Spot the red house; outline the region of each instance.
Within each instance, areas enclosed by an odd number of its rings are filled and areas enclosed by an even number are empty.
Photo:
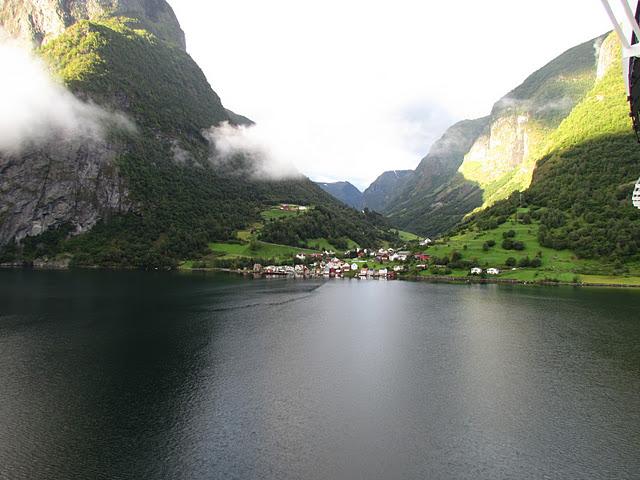
[[[430,256],[425,254],[417,254],[413,257],[417,260],[420,261],[428,261],[430,258]]]

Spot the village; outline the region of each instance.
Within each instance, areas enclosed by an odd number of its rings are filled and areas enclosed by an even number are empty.
[[[397,280],[400,276],[415,272],[426,272],[432,269],[445,271],[448,266],[434,264],[431,256],[422,251],[396,250],[392,248],[370,249],[357,249],[346,251],[342,256],[333,251],[325,251],[321,253],[297,253],[293,259],[292,265],[267,265],[255,264],[251,272],[254,276],[273,277],[284,276],[302,278],[349,278]],[[489,268],[485,270],[478,267],[470,268],[469,275],[474,276],[488,275],[495,276],[501,273],[498,268]],[[433,243],[429,238],[420,242],[423,251]]]

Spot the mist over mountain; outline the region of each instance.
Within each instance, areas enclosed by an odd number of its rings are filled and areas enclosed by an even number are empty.
[[[0,111],[0,126],[22,118],[12,137],[4,136],[4,144],[20,147],[0,149],[0,246],[6,246],[6,261],[67,254],[77,266],[174,267],[180,259],[195,258],[207,251],[209,242],[235,238],[236,232],[262,220],[261,212],[279,202],[319,206],[342,225],[339,235],[372,242],[385,233],[378,220],[349,210],[299,173],[273,161],[249,119],[226,109],[197,64],[185,51],[184,35],[170,6],[164,0],[4,1],[0,4],[0,25],[23,44],[35,45],[32,54],[28,49],[17,55],[27,68],[13,68],[12,87],[2,91],[2,102],[13,107]],[[11,102],[22,84],[38,94],[37,102]],[[320,237],[339,234],[326,222],[313,234]],[[292,243],[304,242],[306,238],[290,237]]]

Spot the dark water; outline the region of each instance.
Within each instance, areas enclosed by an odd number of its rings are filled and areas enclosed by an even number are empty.
[[[0,479],[73,479],[640,479],[640,291],[588,290],[435,285],[406,282],[246,280],[229,276],[86,272],[0,272]]]

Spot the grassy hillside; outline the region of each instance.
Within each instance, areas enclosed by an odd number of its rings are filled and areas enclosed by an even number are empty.
[[[306,247],[313,245],[314,239],[325,238],[335,249],[346,250],[354,244],[371,247],[381,245],[381,240],[392,241],[398,239],[398,234],[391,231],[381,215],[367,210],[360,212],[344,207],[332,208],[318,206],[303,215],[299,215],[287,218],[273,219],[265,224],[259,236],[260,240],[274,243],[300,247]]]
[[[74,255],[74,265],[157,267],[174,267],[180,259],[197,257],[208,252],[208,243],[235,238],[235,232],[261,220],[261,213],[269,206],[280,203],[291,203],[323,206],[337,217],[348,216],[347,230],[352,226],[358,233],[368,229],[369,224],[364,217],[357,217],[307,179],[302,177],[283,181],[261,181],[238,169],[249,162],[239,159],[227,168],[209,162],[211,147],[202,134],[203,130],[224,121],[233,121],[240,118],[225,109],[198,66],[183,50],[159,39],[142,28],[137,21],[124,18],[106,18],[94,21],[82,21],[72,26],[62,35],[42,48],[41,53],[66,85],[78,96],[127,114],[136,123],[137,133],[112,140],[114,144],[123,145],[114,166],[123,175],[134,209],[127,213],[110,212],[90,233],[69,239],[63,233],[74,229],[59,229],[53,242],[34,242],[41,247],[26,252],[22,247],[10,244],[0,260],[30,259],[67,253]],[[375,237],[380,229],[374,229],[369,233]],[[181,151],[180,159],[175,156],[176,149]]]
[[[345,204],[358,210],[362,210],[364,207],[363,193],[349,182],[343,181],[344,182],[324,183],[318,183],[318,186],[331,195]]]
[[[637,274],[640,242],[640,212],[632,207],[631,199],[634,183],[640,173],[640,147],[632,131],[621,71],[619,48],[615,37],[609,36],[602,48],[614,50],[612,58],[616,59],[607,72],[550,137],[546,151],[538,162],[531,186],[521,196],[517,194],[468,219],[453,238],[457,240],[466,235],[476,235],[483,231],[490,236],[500,231],[507,219],[512,218],[519,207],[528,206],[527,220],[533,222],[532,234],[540,247],[559,252],[569,252],[578,262],[570,269],[581,273],[630,275]]]
[[[530,210],[522,207],[517,213],[507,218],[505,222],[495,228],[487,230],[469,229],[450,237],[446,237],[429,249],[429,253],[439,258],[451,257],[457,252],[463,261],[484,268],[498,268],[502,271],[500,278],[532,282],[545,281],[599,283],[613,283],[640,284],[640,260],[631,260],[621,267],[616,259],[592,258],[581,258],[574,252],[568,249],[559,250],[542,245],[539,240],[541,223],[530,218]],[[470,265],[465,264],[464,268],[453,268],[453,275],[468,276]],[[512,243],[504,244],[506,236],[511,233],[515,235],[510,238]],[[517,250],[513,248],[515,242],[519,242]]]

